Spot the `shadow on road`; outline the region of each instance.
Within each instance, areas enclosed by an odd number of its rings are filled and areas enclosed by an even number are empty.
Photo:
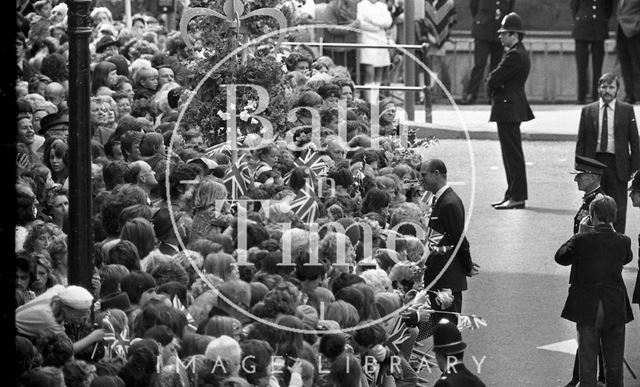
[[[527,210],[544,214],[563,215],[575,215],[577,211],[578,210],[570,209],[561,209],[553,208],[533,207],[527,206],[526,209]]]

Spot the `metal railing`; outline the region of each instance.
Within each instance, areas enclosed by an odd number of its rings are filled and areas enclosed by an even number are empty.
[[[398,48],[410,51],[421,51],[425,54],[430,46],[427,44],[377,44],[349,43],[332,43],[320,41],[318,42],[284,42],[281,44],[291,46],[304,45],[310,47],[317,47],[319,51],[318,55],[322,56],[325,55],[324,48],[336,48],[355,51],[355,63],[351,64],[347,63],[347,55],[345,54],[343,63],[335,63],[345,67],[355,73],[354,82],[355,89],[361,90],[376,89],[386,91],[391,91],[395,90],[404,92],[405,97],[403,101],[405,110],[409,120],[414,120],[415,116],[415,96],[413,93],[422,91],[428,94],[428,92],[424,86],[415,86],[415,79],[405,76],[403,77],[404,85],[362,85],[357,83],[361,80],[360,71],[360,57],[358,49],[366,48],[383,49],[389,49]],[[425,109],[430,111],[430,98],[425,97]],[[403,63],[411,59],[407,55],[403,55]],[[427,113],[427,118],[431,115]]]
[[[531,61],[531,70],[526,87],[527,96],[531,103],[550,103],[575,102],[577,98],[577,81],[574,42],[570,31],[533,31],[526,33],[523,43],[529,54]],[[452,31],[451,41],[445,45],[451,83],[449,90],[454,97],[459,98],[463,97],[467,79],[473,66],[473,60],[474,41],[469,31],[459,31]],[[605,41],[605,56],[603,66],[603,72],[618,72],[615,51],[615,33],[610,32],[610,38]]]

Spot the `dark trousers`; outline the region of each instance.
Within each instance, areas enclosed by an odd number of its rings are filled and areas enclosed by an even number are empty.
[[[613,225],[614,225],[615,230],[621,233],[625,233],[626,223],[627,201],[627,182],[619,180],[618,175],[617,176],[615,155],[608,153],[596,153],[596,159],[608,166],[604,171],[601,181],[601,186],[605,194],[612,197],[616,202],[617,208],[616,219]]]
[[[578,101],[582,103],[586,102],[587,88],[587,76],[589,53],[591,53],[592,67],[591,90],[591,100],[595,101],[599,98],[598,89],[598,80],[601,76],[604,57],[604,40],[593,41],[575,40],[575,55],[577,68],[578,84]]]
[[[625,89],[625,99],[627,102],[634,103],[640,99],[640,33],[630,38],[626,37],[618,25],[617,39],[616,42],[616,47]]]
[[[527,187],[526,170],[521,138],[520,123],[509,123],[497,122],[498,134],[507,181],[507,189],[503,199],[510,199],[516,201],[528,200]]]
[[[474,99],[478,96],[480,86],[484,84],[484,80],[485,68],[487,60],[490,56],[490,71],[496,68],[502,57],[504,50],[502,44],[498,41],[496,42],[474,39],[474,65],[471,72],[466,94]]]
[[[462,304],[462,291],[458,291],[452,293],[454,300],[449,308],[443,309],[437,304],[435,295],[429,292],[429,296],[431,304],[431,308],[435,310],[440,310],[459,313],[461,312]],[[446,313],[440,313],[434,312],[433,315],[435,325],[441,320],[439,319],[445,318],[457,325],[458,321],[458,316],[454,314]]]
[[[575,357],[572,377],[572,381],[576,384],[580,381],[579,370],[579,351],[577,351]],[[602,354],[602,348],[598,355],[598,368],[599,366],[598,379],[600,381],[605,381],[604,372],[604,364]]]
[[[625,327],[624,323],[619,325],[603,326],[603,315],[602,304],[600,304],[598,309],[595,325],[577,324],[578,338],[578,351],[580,359],[580,387],[597,387],[597,356],[601,347],[604,364],[606,383],[607,387],[623,387],[623,373],[625,338]]]

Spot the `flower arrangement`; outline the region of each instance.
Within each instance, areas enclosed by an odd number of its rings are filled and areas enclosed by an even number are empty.
[[[189,24],[189,39],[194,42],[193,55],[182,63],[190,73],[186,80],[186,87],[194,89],[203,78],[207,77],[184,114],[185,126],[199,127],[210,145],[227,141],[227,122],[231,114],[240,115],[235,124],[243,137],[250,133],[258,133],[265,128],[258,120],[249,118],[256,108],[259,98],[257,90],[252,87],[236,87],[236,101],[230,101],[234,111],[228,111],[226,92],[224,85],[255,85],[266,89],[269,98],[267,109],[259,115],[271,123],[275,134],[284,134],[288,109],[289,88],[284,79],[283,63],[279,60],[281,52],[273,48],[275,39],[267,40],[259,47],[250,45],[234,58],[220,62],[230,53],[246,42],[279,28],[276,21],[266,16],[254,16],[241,21],[240,28],[234,27],[231,21],[210,17],[202,17],[191,20]],[[281,8],[288,24],[292,19],[292,14],[287,7],[281,7],[279,0],[245,0],[245,13],[261,8]],[[208,8],[224,15],[225,0],[193,0],[189,6]],[[217,63],[220,67],[209,76],[206,75]]]

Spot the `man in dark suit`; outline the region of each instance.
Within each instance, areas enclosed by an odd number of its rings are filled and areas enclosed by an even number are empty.
[[[443,161],[436,159],[431,159],[422,163],[420,171],[424,188],[433,193],[434,200],[429,221],[429,245],[431,253],[426,262],[426,269],[424,275],[424,287],[436,291],[446,289],[451,289],[454,299],[453,303],[446,308],[436,303],[434,294],[430,293],[432,308],[456,312],[461,312],[462,304],[462,291],[467,290],[467,278],[478,273],[479,266],[473,263],[470,254],[469,244],[464,234],[465,214],[464,206],[460,198],[447,183],[447,170]],[[448,260],[452,260],[446,270],[442,272]],[[446,315],[453,319],[457,322],[457,316]],[[457,247],[456,255],[452,258],[451,257]],[[435,316],[435,321],[438,321],[439,316]]]
[[[592,101],[598,100],[598,86],[597,82],[602,73],[602,68],[604,57],[604,42],[608,37],[609,33],[608,28],[608,21],[611,16],[613,9],[613,0],[571,0],[571,10],[573,19],[572,36],[575,41],[575,52],[578,80],[578,89],[577,91],[578,103],[582,104],[586,103],[587,87],[587,73],[589,54],[591,51],[592,69],[592,84],[591,91]]]
[[[625,102],[635,104],[640,98],[640,0],[618,0],[617,18],[618,24],[616,43],[617,53],[620,64],[622,76],[625,87]]]
[[[433,350],[436,356],[436,360],[443,376],[435,383],[435,387],[484,387],[485,385],[479,378],[466,368],[463,362],[463,357],[466,344],[462,340],[461,334],[456,325],[447,319],[441,319],[434,328],[433,335]]]
[[[470,77],[462,104],[471,104],[475,103],[485,72],[487,58],[490,58],[490,64],[489,71],[494,70],[501,58],[503,53],[503,49],[497,34],[497,31],[504,16],[513,11],[515,0],[470,0],[470,6],[471,14],[473,18],[472,33],[474,40],[474,65],[471,72]]]
[[[592,232],[579,233],[575,235],[559,248],[555,255],[555,261],[559,264],[565,266],[571,265],[569,294],[562,312],[562,317],[577,324],[580,372],[580,385],[595,386],[597,382],[597,356],[601,345],[605,368],[606,386],[623,386],[623,361],[625,341],[625,324],[634,319],[622,275],[623,266],[631,261],[632,257],[630,238],[614,230],[612,224],[616,214],[616,202],[609,196],[603,195],[594,199],[590,205],[590,217],[594,228]]]
[[[520,123],[534,118],[526,97],[524,87],[530,71],[530,59],[522,43],[524,35],[521,17],[515,13],[511,13],[503,19],[502,26],[497,32],[503,46],[507,49],[497,67],[489,74],[487,81],[492,97],[491,122],[497,122],[497,128],[507,180],[507,189],[502,200],[491,205],[497,209],[516,209],[525,207],[525,202],[528,198],[527,187],[526,170],[521,138]]]
[[[632,105],[616,100],[619,87],[618,77],[610,72],[602,75],[598,83],[599,87],[600,100],[582,108],[575,154],[593,158],[607,165],[601,181],[602,188],[606,194],[614,198],[617,205],[617,218],[613,225],[617,232],[625,233],[627,202],[627,185],[631,174],[640,168],[640,144],[635,114]]]

